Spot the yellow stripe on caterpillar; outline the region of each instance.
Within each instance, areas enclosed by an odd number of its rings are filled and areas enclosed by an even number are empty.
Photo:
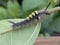
[[[31,18],[27,17],[26,19],[29,20]]]
[[[32,14],[30,14],[29,17],[25,18],[28,20],[30,20],[30,18],[33,18]]]
[[[31,18],[33,18],[32,14],[28,16]]]
[[[38,11],[35,11],[36,14],[38,14]]]
[[[31,15],[35,16],[35,13],[33,11]]]
[[[34,18],[32,17],[34,16],[39,13],[37,12],[39,11],[35,11],[33,12],[29,15],[30,16],[25,19],[30,20],[30,18]],[[36,14],[35,15],[35,13],[36,13]]]

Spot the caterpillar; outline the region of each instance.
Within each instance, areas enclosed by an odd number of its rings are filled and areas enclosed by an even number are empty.
[[[26,17],[24,21],[15,23],[11,21],[8,21],[13,24],[13,26],[12,24],[13,29],[17,29],[25,25],[37,22],[42,19],[42,18],[46,15],[44,14],[49,15],[49,11],[48,13],[47,8],[49,7],[50,3],[49,3],[45,10],[42,11],[38,10],[40,11],[35,11],[31,13],[28,17]]]

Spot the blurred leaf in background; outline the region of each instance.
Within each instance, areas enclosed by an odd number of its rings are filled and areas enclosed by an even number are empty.
[[[0,6],[0,21],[2,19],[6,19],[7,17],[7,13],[6,9]]]
[[[7,2],[9,1],[5,0],[0,0],[0,21],[2,19],[6,19],[7,17],[7,10],[6,12],[7,6]]]
[[[7,8],[7,4],[8,0],[0,0],[0,6],[6,8]]]
[[[7,16],[10,18],[16,18],[20,17],[21,13],[21,9],[18,3],[16,2],[18,1],[10,1],[12,0],[8,1],[8,7],[7,5],[8,9],[7,10],[9,15]]]

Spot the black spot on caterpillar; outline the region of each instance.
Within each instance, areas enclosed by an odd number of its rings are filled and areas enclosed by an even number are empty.
[[[21,27],[26,25],[29,24],[37,22],[40,20],[41,20],[42,16],[43,18],[45,14],[48,15],[49,15],[49,11],[48,13],[47,8],[49,7],[50,3],[49,3],[45,10],[41,11],[36,11],[31,13],[33,14],[30,14],[27,18],[26,17],[24,21],[19,22],[15,23],[11,21],[8,21],[13,24],[13,26],[12,24],[13,29],[17,29],[21,28]]]

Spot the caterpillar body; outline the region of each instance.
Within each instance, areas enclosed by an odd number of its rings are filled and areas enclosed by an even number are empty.
[[[17,29],[28,24],[35,23],[38,21],[39,21],[43,18],[45,17],[43,16],[49,15],[49,11],[48,13],[47,9],[50,4],[51,3],[49,3],[46,9],[42,11],[38,11],[32,12],[27,18],[26,17],[24,21],[15,23],[11,21],[8,21],[13,24],[13,26],[12,24],[13,29]]]

